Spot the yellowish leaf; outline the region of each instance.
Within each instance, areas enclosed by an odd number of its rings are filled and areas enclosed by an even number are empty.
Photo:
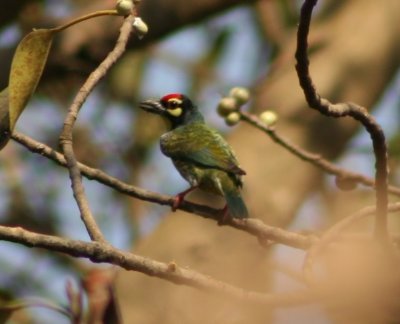
[[[10,128],[12,131],[18,118],[24,109],[28,101],[34,92],[42,74],[52,42],[55,31],[54,29],[39,29],[33,31],[24,37],[22,41],[19,44],[14,55],[11,67],[9,82],[9,122]]]

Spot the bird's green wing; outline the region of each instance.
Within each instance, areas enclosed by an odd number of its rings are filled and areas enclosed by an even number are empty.
[[[230,147],[220,134],[203,124],[195,125],[188,127],[184,126],[169,132],[163,135],[160,142],[162,151],[165,155],[173,159],[177,159],[189,161],[205,167],[215,168],[239,175],[244,175],[245,171],[240,168],[236,159]]]

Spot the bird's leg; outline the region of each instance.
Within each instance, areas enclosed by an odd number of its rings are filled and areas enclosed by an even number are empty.
[[[172,211],[174,211],[175,212],[184,199],[185,196],[189,193],[196,189],[199,186],[193,186],[184,191],[179,193],[175,196],[174,201],[171,207]]]

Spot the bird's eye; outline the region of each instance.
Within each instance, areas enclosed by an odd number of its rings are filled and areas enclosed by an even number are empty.
[[[172,99],[173,100],[169,100],[168,103],[168,107],[169,109],[173,109],[177,108],[181,105],[181,101],[180,100]]]
[[[167,108],[166,111],[173,117],[179,117],[181,116],[183,112],[182,105],[182,100],[181,100],[174,98],[169,100],[168,101],[166,107]]]

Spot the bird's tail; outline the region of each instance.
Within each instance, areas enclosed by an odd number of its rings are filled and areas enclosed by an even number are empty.
[[[238,218],[241,219],[246,218],[249,216],[247,208],[244,201],[241,196],[238,190],[227,190],[223,192],[227,203],[227,206],[230,216],[234,218]]]

